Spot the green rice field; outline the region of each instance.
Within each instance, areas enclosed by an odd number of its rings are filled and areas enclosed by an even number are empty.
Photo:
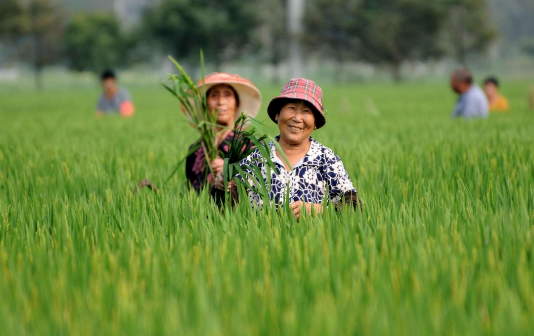
[[[186,187],[183,168],[165,185],[165,180],[196,137],[172,97],[157,85],[129,87],[138,111],[133,119],[94,117],[98,88],[50,87],[41,92],[0,88],[0,335],[484,335],[534,335],[534,112],[527,109],[528,82],[508,82],[503,89],[513,108],[510,113],[493,115],[487,120],[450,120],[455,99],[446,82],[425,84],[371,84],[337,87],[324,85],[327,125],[312,135],[341,157],[364,203],[363,213],[346,209],[337,214],[331,207],[317,217],[306,216],[298,222],[285,212],[254,211],[244,202],[233,211],[220,212],[205,192],[198,196]],[[259,117],[272,125],[271,134],[276,135],[276,125],[267,121],[266,106],[282,87],[261,87],[264,101]],[[137,181],[149,177],[161,191],[157,195],[147,189],[134,193]]]

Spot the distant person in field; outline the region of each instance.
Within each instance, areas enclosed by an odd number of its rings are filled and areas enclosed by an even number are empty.
[[[452,114],[453,118],[459,117],[468,118],[474,118],[487,117],[489,114],[489,108],[488,101],[484,93],[473,80],[473,76],[470,70],[464,66],[454,71],[450,81],[452,90],[459,95],[455,108]]]
[[[207,166],[203,147],[200,147],[186,158],[185,170],[187,179],[189,183],[196,191],[200,191],[204,186],[213,184],[215,179],[211,172],[216,175],[223,170],[224,164],[223,156],[228,153],[230,143],[231,145],[234,135],[233,129],[236,120],[242,112],[251,117],[255,117],[261,106],[261,94],[254,84],[248,80],[237,75],[233,75],[226,73],[213,73],[205,77],[204,87],[206,91],[206,99],[209,110],[217,114],[217,123],[221,127],[216,131],[220,131],[218,138],[218,150],[221,155],[210,163],[211,169]],[[198,81],[197,87],[202,86],[202,81]],[[197,144],[192,144],[191,148]]]
[[[119,87],[117,82],[117,78],[113,71],[107,70],[103,72],[101,77],[103,92],[98,101],[96,115],[101,116],[111,114],[119,114],[123,117],[130,117],[134,115],[135,109],[128,92],[124,89]]]
[[[489,77],[484,80],[484,91],[488,100],[490,112],[509,112],[509,104],[508,100],[504,96],[500,94],[499,89],[499,81],[494,77]]]
[[[243,182],[248,180],[249,186],[254,184],[252,179],[272,181],[268,187],[270,202],[277,207],[282,207],[286,204],[297,219],[304,213],[321,213],[327,204],[338,210],[345,206],[357,208],[360,206],[357,192],[340,158],[334,152],[311,137],[312,132],[324,126],[326,122],[322,100],[322,89],[313,81],[303,78],[297,78],[287,82],[280,95],[272,99],[268,107],[269,116],[278,126],[280,133],[276,140],[284,152],[279,152],[273,142],[269,144],[271,151],[271,159],[279,173],[269,170],[258,148],[240,163],[242,170],[251,176],[238,176]],[[225,192],[222,171],[217,176],[212,195],[216,200],[224,199]],[[263,207],[263,197],[253,190],[248,190],[248,199],[253,207]],[[226,192],[230,192],[231,200],[234,205],[239,200],[235,181],[231,181]],[[252,163],[259,167],[258,171],[249,168]],[[287,163],[283,155],[288,159]]]

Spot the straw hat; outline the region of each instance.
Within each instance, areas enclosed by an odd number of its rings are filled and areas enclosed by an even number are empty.
[[[288,100],[298,100],[305,101],[311,104],[313,107],[315,117],[316,127],[318,129],[324,126],[326,122],[324,109],[322,102],[323,95],[322,90],[314,81],[303,78],[294,78],[287,83],[282,90],[280,95],[272,99],[268,107],[268,113],[271,119],[276,123],[276,116],[280,111],[282,107],[286,104]]]
[[[261,94],[254,84],[250,81],[237,75],[219,72],[220,73],[213,73],[206,76],[204,86],[206,92],[215,85],[224,84],[230,85],[236,92],[239,98],[240,103],[236,110],[236,114],[238,115],[242,112],[251,117],[256,117],[261,107]],[[197,84],[197,88],[202,87],[202,79]]]

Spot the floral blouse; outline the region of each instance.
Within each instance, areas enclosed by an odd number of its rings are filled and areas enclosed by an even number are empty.
[[[283,205],[289,195],[289,203],[300,201],[319,204],[325,200],[335,203],[340,202],[345,194],[350,193],[358,194],[339,157],[331,150],[310,137],[311,145],[307,153],[302,160],[295,165],[292,170],[288,171],[282,162],[276,155],[274,143],[270,142],[271,158],[279,172],[278,176],[272,169],[270,174],[271,182],[269,199],[276,205]],[[260,168],[263,179],[267,182],[267,165],[257,149],[239,164],[244,168],[250,165],[255,165]],[[251,205],[260,207],[264,204],[261,195],[251,190],[247,190]],[[248,183],[252,185],[251,177],[247,177]],[[249,169],[244,169],[247,173],[251,173]],[[244,180],[242,176],[238,176],[239,179]],[[328,192],[327,198],[324,196]]]
[[[193,153],[188,156],[186,160],[186,168],[185,166],[187,180],[196,191],[200,191],[205,186],[206,182],[212,183],[215,180],[205,162],[205,155],[203,147],[201,146]],[[228,152],[234,136],[234,132],[232,130],[219,145],[218,149],[220,156],[225,156]]]

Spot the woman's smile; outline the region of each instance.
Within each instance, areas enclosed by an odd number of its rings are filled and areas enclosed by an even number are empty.
[[[302,131],[303,129],[303,128],[295,126],[289,125],[288,126],[289,130],[294,133],[298,133]]]

